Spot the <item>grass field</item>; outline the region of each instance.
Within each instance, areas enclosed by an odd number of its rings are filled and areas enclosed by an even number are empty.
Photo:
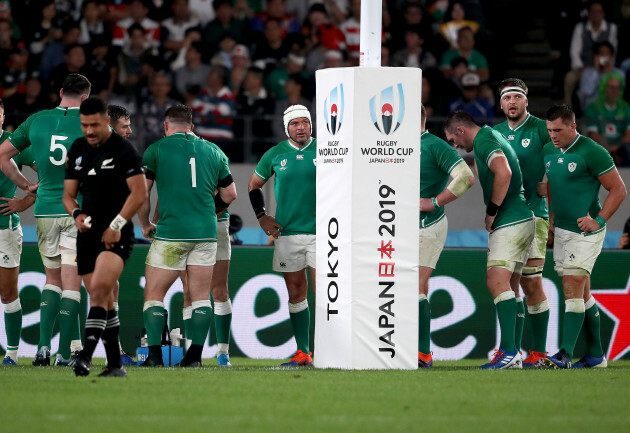
[[[69,368],[37,368],[27,365],[0,369],[0,390],[2,397],[0,428],[1,433],[38,432],[303,432],[497,432],[543,431],[626,432],[630,430],[630,361],[610,362],[607,370],[529,370],[481,371],[477,368],[483,361],[438,362],[433,370],[405,371],[352,371],[305,369],[277,369],[278,361],[232,358],[235,367],[227,369],[215,367],[215,360],[207,360],[208,367],[193,370],[128,368],[127,379],[97,379],[103,360],[96,360],[90,377],[77,379]],[[22,357],[21,364],[27,364],[30,359]]]

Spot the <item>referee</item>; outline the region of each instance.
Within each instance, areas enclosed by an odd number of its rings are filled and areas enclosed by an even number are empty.
[[[78,274],[82,276],[90,298],[90,308],[86,322],[85,345],[73,367],[76,376],[86,376],[90,373],[91,360],[98,341],[102,338],[107,357],[107,368],[99,375],[106,377],[123,377],[127,374],[122,364],[118,343],[119,321],[115,310],[113,289],[123,269],[124,263],[131,253],[134,241],[133,225],[130,220],[147,198],[147,190],[140,157],[131,144],[110,130],[106,104],[101,98],[94,96],[86,99],[80,106],[80,120],[83,137],[77,139],[68,152],[63,200],[64,207],[73,217],[79,233],[77,239],[77,256]],[[75,201],[79,192],[82,196],[82,207]]]

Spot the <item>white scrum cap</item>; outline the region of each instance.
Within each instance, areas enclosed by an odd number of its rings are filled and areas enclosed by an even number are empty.
[[[284,112],[283,116],[285,133],[289,139],[288,127],[289,123],[294,119],[301,118],[307,118],[311,124],[310,132],[312,135],[312,123],[311,116],[309,110],[305,106],[297,104],[288,107]]]

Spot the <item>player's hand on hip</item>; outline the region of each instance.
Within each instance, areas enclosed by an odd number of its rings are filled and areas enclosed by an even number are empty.
[[[0,197],[0,200],[3,200],[7,202],[0,205],[0,213],[3,215],[10,215],[14,213],[22,212],[24,210],[28,208],[28,206],[25,206],[24,201],[20,199],[12,198]]]
[[[270,235],[277,239],[280,235],[280,231],[283,227],[276,222],[274,216],[268,215],[264,215],[258,220],[261,227],[267,235]]]
[[[486,230],[490,233],[494,232],[493,231],[492,226],[496,217],[497,216],[491,216],[487,214],[485,216],[485,224]]]
[[[105,231],[102,236],[102,242],[104,242],[106,250],[107,249],[112,249],[114,245],[115,244],[119,242],[121,237],[121,232],[119,231],[115,231],[108,227]]]
[[[75,224],[79,232],[83,233],[84,232],[88,231],[91,227],[91,218],[86,214],[81,213],[83,214],[79,214],[75,220]]]
[[[584,217],[582,217],[577,219],[577,222],[578,226],[582,232],[586,233],[590,233],[599,230],[600,228],[599,224],[592,218],[588,215]]]
[[[537,194],[541,197],[545,198],[548,196],[547,183],[548,182],[539,182],[537,185]]]
[[[37,191],[40,184],[39,182],[35,184],[29,184],[25,191],[29,196],[37,196]]]
[[[436,208],[435,207],[431,198],[420,198],[420,211],[423,212],[428,212],[432,211]]]
[[[147,226],[143,226],[142,229],[143,236],[148,240],[154,240],[154,236],[156,232],[156,225],[150,222]]]

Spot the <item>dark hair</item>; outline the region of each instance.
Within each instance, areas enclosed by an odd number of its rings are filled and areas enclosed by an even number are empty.
[[[474,35],[474,30],[469,26],[462,26],[457,32],[458,37],[462,32],[467,31],[472,32],[470,33]]]
[[[457,126],[462,125],[469,127],[477,126],[472,116],[468,113],[464,111],[459,110],[457,111],[451,112],[448,116],[444,126],[444,131],[452,133],[452,132]]]
[[[528,92],[528,88],[524,81],[520,79],[516,78],[507,78],[503,80],[502,80],[499,86],[499,94],[504,88],[509,87],[518,87],[522,89],[527,93]]]
[[[91,84],[89,80],[84,76],[80,74],[74,73],[70,73],[65,79],[62,85],[64,96],[75,97],[79,97],[83,95],[89,95],[91,88]]]
[[[0,99],[0,108],[3,109],[4,109],[4,103],[2,99]]]
[[[262,79],[264,75],[264,70],[258,67],[254,66],[252,67],[250,67],[247,72],[252,74],[258,78]]]
[[[97,96],[90,96],[81,103],[79,112],[83,115],[89,115],[98,114],[107,115],[107,105],[103,99]]]
[[[81,48],[84,52],[85,53],[83,46],[77,43],[73,43],[75,44],[70,44],[65,46],[64,49],[64,55],[68,55],[74,48]]]
[[[455,57],[451,62],[451,68],[453,69],[460,65],[460,64],[464,64],[467,68],[469,65],[469,63],[467,59],[461,56],[457,56],[459,57]]]
[[[292,74],[286,79],[294,82],[302,87],[302,89],[306,89],[308,82],[306,78],[302,75],[298,73],[294,74]]]
[[[554,121],[560,118],[564,124],[569,125],[575,122],[575,114],[571,107],[562,103],[561,105],[555,105],[548,109],[546,116],[546,120],[550,121]]]
[[[166,111],[165,116],[165,121],[181,124],[192,124],[192,112],[191,108],[187,106],[182,104],[178,104],[171,107]]]
[[[605,40],[605,41],[594,43],[593,48],[593,54],[597,54],[599,51],[601,47],[605,47],[609,48],[610,51],[613,56],[615,55],[615,49],[614,47],[609,41]]]
[[[216,72],[224,84],[228,84],[230,77],[230,73],[228,69],[224,66],[220,65],[212,65],[211,69],[209,74]]]
[[[426,117],[427,115],[426,110],[424,104],[421,103],[421,121],[426,121]]]
[[[222,6],[227,5],[232,6],[232,0],[214,0],[213,2],[213,6],[214,10],[215,10]]]
[[[142,32],[144,34],[146,34],[143,26],[137,23],[134,23],[128,27],[127,32],[130,37],[134,31],[138,30]]]
[[[117,105],[109,105],[107,108],[107,113],[110,117],[110,124],[114,124],[121,118],[125,119],[129,119],[131,114],[125,107]]]

